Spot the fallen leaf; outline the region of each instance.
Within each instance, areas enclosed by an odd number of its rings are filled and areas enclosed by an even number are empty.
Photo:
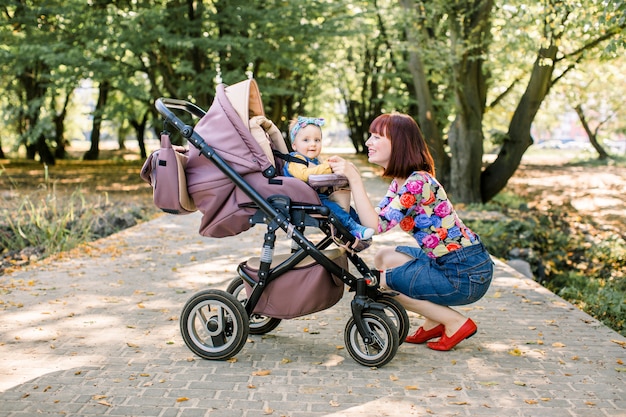
[[[617,367],[614,369],[618,372],[626,372],[626,368],[618,367]]]
[[[525,403],[533,405],[534,404],[538,404],[538,401],[536,400],[532,400],[528,399],[523,401],[525,402]]]
[[[187,401],[190,399],[186,397],[180,397],[176,399],[176,402],[182,402]]]
[[[335,401],[336,400],[332,400],[329,402],[330,406],[335,407],[339,407],[339,402]]]
[[[127,346],[133,348],[137,348],[140,347],[136,344],[129,342],[127,342]]]
[[[408,385],[410,386],[405,386],[404,389],[407,390],[411,391],[412,390],[419,390],[418,386],[412,385]]]
[[[449,404],[458,405],[468,405],[468,402],[464,401],[459,401],[457,402],[452,402]]]
[[[562,343],[558,342],[556,342],[552,344],[552,347],[556,347],[558,348],[565,347],[566,345]]]
[[[253,376],[267,376],[271,374],[271,371],[269,370],[260,370],[252,373]]]
[[[526,383],[525,383],[521,381],[514,381],[514,384],[520,386],[526,386]]]
[[[613,339],[612,338],[611,342],[615,343],[623,347],[626,347],[626,341],[621,341]]]
[[[508,352],[510,355],[515,356],[521,356],[522,354],[522,352],[517,348],[516,348],[509,351]]]
[[[264,414],[267,415],[271,414],[275,411],[271,408],[267,407],[264,410]]]
[[[390,375],[390,377],[389,377],[391,381],[398,381],[399,379],[398,377],[394,375]]]
[[[281,361],[282,364],[286,364],[292,362],[291,360],[287,358],[283,358]]]
[[[488,386],[492,386],[499,385],[499,383],[494,381],[486,381],[484,382],[480,382],[481,385]]]
[[[101,405],[108,406],[106,407],[110,407],[113,406],[109,403],[105,401],[98,401],[97,403]]]

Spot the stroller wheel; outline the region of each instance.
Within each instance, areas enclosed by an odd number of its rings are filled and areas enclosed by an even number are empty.
[[[249,333],[255,335],[263,335],[275,329],[280,324],[281,319],[269,317],[258,314],[252,314],[249,318]],[[229,293],[233,295],[245,306],[247,299],[247,295],[242,277],[237,277],[232,280],[226,290]]]
[[[223,291],[210,289],[198,292],[189,299],[183,308],[180,320],[180,327],[182,336],[185,343],[190,350],[204,359],[223,360],[233,357],[240,351],[246,342],[248,335],[248,319],[247,314],[241,303],[230,294]]]
[[[391,295],[380,293],[380,296],[374,299],[375,302],[385,305],[385,312],[391,319],[398,330],[399,342],[400,346],[404,342],[409,332],[410,324],[408,315],[404,307]]]
[[[351,317],[346,326],[344,333],[346,348],[353,359],[361,365],[373,367],[380,367],[392,360],[396,353],[399,345],[398,334],[397,330],[391,319],[383,312],[372,310],[363,312],[362,317],[366,328],[369,332],[372,339],[371,343],[365,343],[357,328],[354,317]]]

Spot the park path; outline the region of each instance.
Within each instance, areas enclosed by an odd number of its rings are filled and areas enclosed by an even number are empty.
[[[224,288],[235,275],[236,264],[259,253],[263,231],[259,226],[232,238],[208,239],[198,235],[199,214],[184,216],[162,216],[51,260],[45,260],[0,278],[0,417],[47,415],[80,416],[246,416],[334,417],[345,416],[473,416],[567,417],[626,416],[626,339],[497,259],[496,275],[488,294],[478,302],[461,309],[478,323],[478,333],[449,352],[435,352],[422,345],[401,344],[395,359],[378,370],[358,365],[344,349],[343,331],[349,316],[350,292],[332,309],[282,323],[276,330],[264,336],[251,336],[241,352],[231,361],[206,361],[194,356],[183,343],[178,328],[178,317],[184,303],[194,292],[207,288]],[[399,232],[376,236],[374,246],[361,254],[370,265],[377,246],[397,244],[407,239]],[[379,196],[385,185],[367,171],[368,191]],[[412,330],[420,324],[420,317],[411,314]],[[289,241],[280,242],[278,247],[288,251]]]

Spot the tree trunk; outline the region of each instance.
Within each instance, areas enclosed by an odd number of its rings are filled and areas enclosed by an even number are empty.
[[[517,106],[510,123],[507,136],[495,161],[487,167],[481,176],[481,185],[482,201],[486,202],[490,200],[505,187],[508,181],[514,174],[519,166],[522,156],[533,142],[530,133],[532,123],[539,109],[542,102],[548,93],[552,83],[552,76],[558,49],[554,44],[548,47],[540,49],[539,53],[534,65],[526,90]]]
[[[446,188],[449,184],[450,170],[450,157],[445,150],[440,128],[437,123],[435,116],[435,112],[426,74],[419,48],[420,42],[414,32],[409,27],[405,31],[408,43],[410,45],[408,54],[409,60],[409,70],[411,74],[418,104],[418,123],[434,159],[437,172],[437,178]],[[413,2],[406,0],[402,0],[402,6],[409,13],[413,12]]]
[[[486,100],[486,82],[487,76],[483,68],[485,49],[489,43],[493,0],[475,2],[473,8],[456,10],[451,17],[451,29],[452,51],[460,50],[453,64],[456,118],[450,130],[449,141],[451,155],[450,182],[448,189],[454,200],[463,203],[475,203],[481,201],[480,179],[482,166],[483,148],[483,137],[482,123]]]
[[[134,120],[130,120],[131,125],[132,125],[136,132],[140,153],[141,159],[147,159],[147,153],[145,145],[145,132],[150,111],[148,110],[144,115],[141,121]]]
[[[84,155],[83,160],[97,160],[99,156],[99,151],[100,131],[103,118],[104,109],[107,101],[110,84],[107,80],[100,83],[98,100],[96,106],[94,113],[93,125],[91,135],[91,145],[89,150]]]
[[[588,136],[589,140],[591,144],[598,153],[598,159],[602,161],[607,160],[609,157],[608,153],[607,153],[597,140],[597,128],[595,132],[591,131],[583,111],[581,104],[575,106],[575,110],[584,129]]]
[[[40,157],[40,162],[49,165],[55,165],[56,161],[54,155],[46,143],[46,139],[44,135],[39,135],[35,146],[38,153]]]
[[[67,113],[67,108],[70,102],[71,92],[66,95],[63,106],[62,111],[54,116],[56,146],[54,154],[55,158],[60,159],[66,159],[66,141],[64,135],[64,123]]]

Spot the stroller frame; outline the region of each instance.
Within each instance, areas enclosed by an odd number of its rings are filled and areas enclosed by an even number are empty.
[[[264,317],[253,312],[268,285],[285,274],[309,256],[331,274],[340,279],[355,294],[350,306],[352,315],[347,324],[344,334],[346,348],[355,361],[365,366],[383,366],[393,359],[399,346],[404,340],[408,332],[409,324],[407,313],[392,294],[379,291],[376,271],[372,271],[355,251],[346,250],[347,258],[356,268],[360,276],[356,276],[327,257],[323,251],[339,239],[352,244],[356,240],[324,205],[304,205],[292,202],[290,197],[285,195],[272,195],[266,199],[258,192],[236,171],[195,131],[193,126],[184,123],[172,110],[181,110],[201,119],[207,112],[187,101],[162,97],[155,102],[156,110],[163,116],[165,125],[172,126],[205,157],[207,158],[243,192],[252,200],[251,208],[256,210],[249,220],[252,225],[265,224],[267,229],[264,236],[257,281],[240,266],[237,270],[239,277],[232,282],[227,291],[212,289],[202,291],[194,295],[186,304],[180,319],[181,332],[187,346],[196,354],[206,359],[223,360],[233,357],[243,348],[249,334],[263,334],[275,328],[281,320],[270,317]],[[283,230],[295,243],[289,258],[272,267],[277,230]],[[316,243],[308,239],[303,232],[309,226],[316,227],[327,235]],[[278,181],[276,170],[268,169],[262,173],[270,181]],[[253,289],[247,298],[241,296],[244,281]],[[252,319],[261,320],[256,325]]]

